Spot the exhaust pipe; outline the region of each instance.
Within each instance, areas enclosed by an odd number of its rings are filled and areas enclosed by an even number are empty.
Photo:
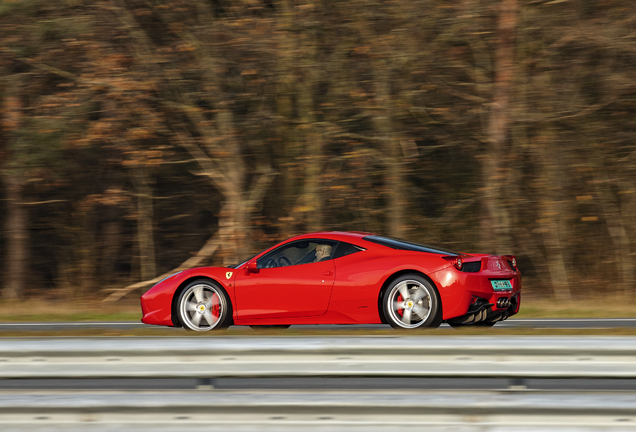
[[[510,306],[510,301],[509,299],[504,297],[505,298],[500,298],[498,299],[496,304],[498,308],[506,308]]]

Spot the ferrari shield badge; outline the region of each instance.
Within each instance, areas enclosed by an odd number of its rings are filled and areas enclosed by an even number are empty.
[[[233,273],[234,272],[226,272],[226,277],[228,280],[232,277]]]

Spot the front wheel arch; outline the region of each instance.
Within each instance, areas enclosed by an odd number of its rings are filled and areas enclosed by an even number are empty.
[[[398,278],[407,275],[415,275],[423,278],[430,284],[437,294],[437,300],[439,304],[433,323],[429,328],[437,328],[443,322],[443,301],[439,289],[433,280],[424,273],[420,271],[406,269],[408,270],[402,270],[393,274],[384,281],[378,297],[378,310],[381,322],[384,324],[390,324],[390,323],[385,314],[383,303],[385,297],[388,293],[389,289]]]
[[[180,320],[178,311],[181,294],[191,283],[197,280],[209,281],[210,282],[219,285],[225,292],[228,298],[229,311],[228,309],[229,316],[227,325],[234,325],[233,316],[233,309],[232,298],[220,282],[212,278],[204,276],[193,276],[183,281],[175,291],[173,295],[171,307],[171,320],[174,327],[184,327]]]

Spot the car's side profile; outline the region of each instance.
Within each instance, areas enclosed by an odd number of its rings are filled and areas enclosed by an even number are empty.
[[[407,329],[438,326],[444,321],[454,326],[469,325],[491,325],[519,312],[521,280],[515,257],[457,253],[410,242],[359,232],[323,232],[300,235],[282,242],[235,266],[194,268],[172,275],[158,283],[141,297],[144,324],[178,326],[197,331],[205,331],[235,325],[266,326],[284,326],[306,324],[364,324],[387,323],[394,327]]]

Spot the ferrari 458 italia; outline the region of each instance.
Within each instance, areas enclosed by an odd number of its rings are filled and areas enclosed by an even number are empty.
[[[316,324],[389,324],[395,328],[409,329],[439,326],[443,321],[455,326],[471,325],[490,326],[517,313],[520,307],[521,280],[515,257],[460,253],[368,233],[350,232],[320,232],[297,236],[276,245],[237,265],[226,267],[202,267],[179,272],[160,281],[141,297],[143,323],[179,327],[197,331],[205,331],[238,325],[287,327],[291,325]]]

